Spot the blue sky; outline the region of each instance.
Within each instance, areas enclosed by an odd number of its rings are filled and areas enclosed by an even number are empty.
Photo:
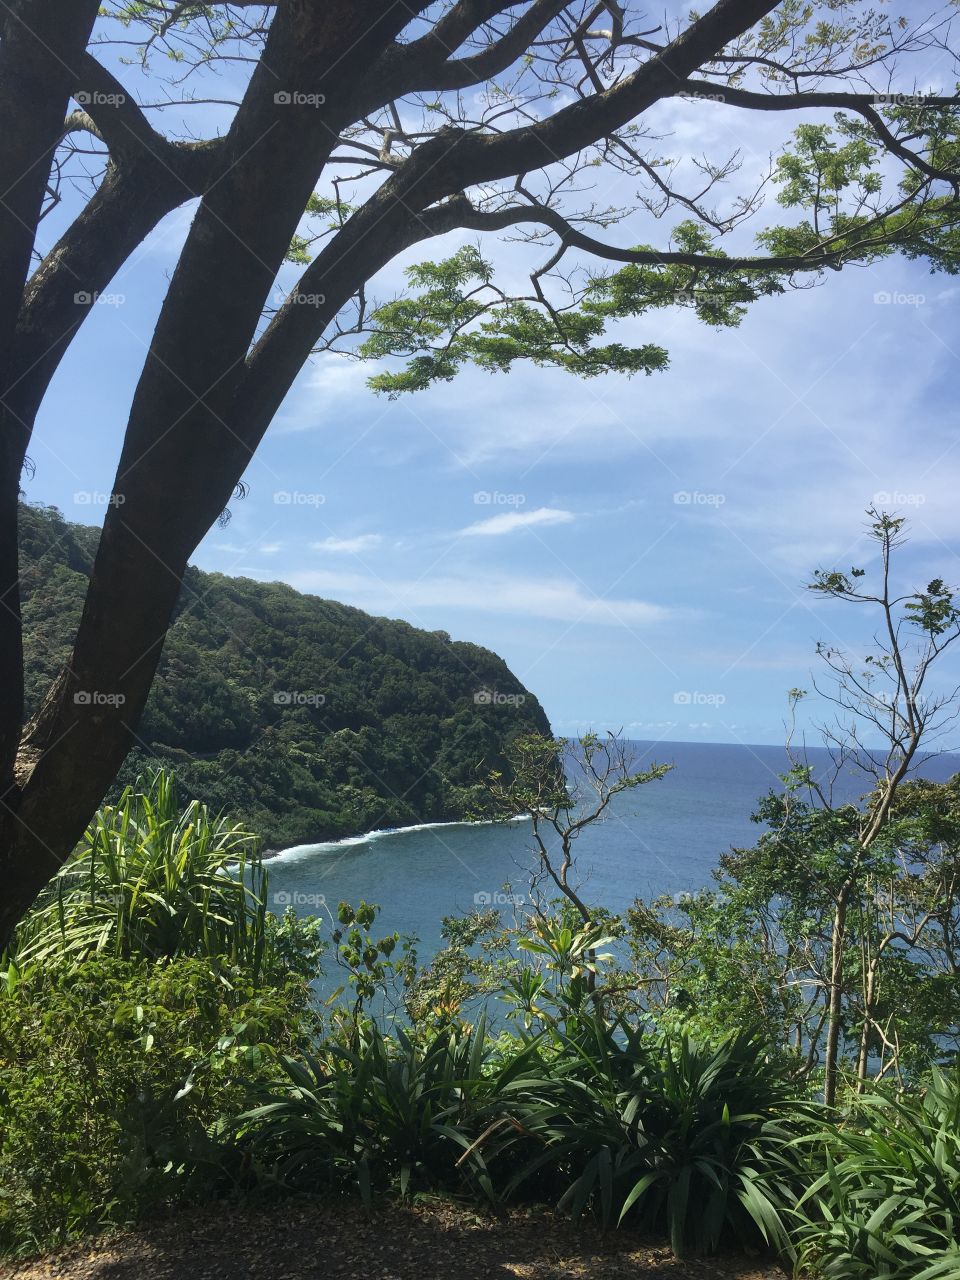
[[[817,639],[863,644],[866,634],[849,608],[816,599],[802,588],[813,567],[867,563],[863,509],[874,500],[909,516],[913,538],[902,558],[905,581],[958,580],[960,446],[957,433],[958,283],[896,260],[830,277],[824,286],[757,303],[739,329],[707,330],[687,310],[665,311],[621,327],[620,338],[662,343],[671,353],[670,369],[653,377],[577,380],[564,373],[519,367],[506,378],[473,371],[417,397],[390,402],[366,389],[370,366],[327,355],[304,369],[248,471],[249,496],[233,505],[230,526],[210,532],[194,558],[200,568],[273,580],[488,646],[540,697],[557,732],[623,726],[634,737],[759,743],[781,741],[788,688],[808,685]],[[28,500],[56,504],[72,520],[100,522],[114,472],[127,411],[167,282],[193,212],[174,214],[127,265],[93,311],[56,377],[30,448],[37,474],[25,484]],[[742,137],[744,119],[712,104],[675,102],[660,122],[673,133],[672,151],[741,145],[745,153],[745,182],[798,120],[765,122],[753,138]],[[546,254],[487,240],[483,250],[509,275]],[[668,231],[637,219],[610,233],[617,242],[664,241]],[[375,285],[379,296],[391,297],[402,283],[398,262]],[[748,246],[763,221],[785,217],[771,201],[738,243]],[[435,257],[475,238],[459,235],[420,255]],[[626,199],[614,176],[602,197]]]

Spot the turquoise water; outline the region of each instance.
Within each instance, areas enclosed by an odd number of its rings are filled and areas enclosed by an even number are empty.
[[[587,900],[614,910],[624,909],[637,897],[689,893],[709,885],[719,856],[731,847],[753,845],[762,830],[749,819],[757,798],[780,785],[777,775],[788,767],[783,748],[731,744],[634,743],[639,768],[656,761],[676,766],[664,779],[617,797],[607,820],[584,831],[577,844],[579,877]],[[476,895],[491,895],[477,905],[487,905],[509,882],[515,894],[527,894],[532,857],[529,823],[519,821],[506,824],[434,824],[288,850],[270,859],[272,910],[291,904],[301,914],[335,912],[340,900],[380,904],[378,931],[417,935],[424,959],[437,948],[442,916],[475,910]],[[942,781],[960,769],[960,756],[942,756],[924,766],[923,774]],[[866,789],[858,779],[847,779],[843,798],[853,798]],[[828,767],[826,752],[809,753],[816,768]]]

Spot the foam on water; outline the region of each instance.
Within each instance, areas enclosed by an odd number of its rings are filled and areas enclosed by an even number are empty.
[[[421,823],[407,826],[378,829],[362,835],[344,837],[337,840],[294,846],[284,850],[265,854],[265,858],[272,865],[298,863],[322,854],[339,853],[352,846],[368,845],[385,837],[399,837],[419,832],[438,829],[490,826],[495,824],[489,820],[477,821],[464,821]],[[529,821],[525,814],[506,820],[512,823]]]

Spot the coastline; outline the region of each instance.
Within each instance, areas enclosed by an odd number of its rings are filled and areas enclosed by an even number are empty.
[[[409,833],[434,829],[496,825],[498,820],[491,819],[475,820],[464,819],[410,824],[401,826],[377,829],[361,834],[340,837],[330,840],[321,840],[314,843],[289,846],[264,851],[262,856],[264,863],[275,863],[298,862],[321,853],[333,853],[348,847],[366,844],[387,836],[397,836]],[[502,821],[513,823],[528,821],[528,815],[519,815]]]

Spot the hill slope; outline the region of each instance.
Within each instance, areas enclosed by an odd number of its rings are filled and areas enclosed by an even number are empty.
[[[380,827],[461,818],[469,812],[472,790],[485,770],[503,767],[502,750],[510,735],[526,730],[550,731],[544,712],[497,655],[483,648],[296,591],[286,585],[206,573],[190,567],[139,734],[140,743],[127,761],[121,782],[160,760],[174,767],[185,791],[250,822],[271,846],[318,840]],[[66,522],[55,508],[24,506],[21,511],[21,555],[28,705],[32,712],[70,649],[100,531]],[[501,697],[477,704],[475,694],[492,690]]]

